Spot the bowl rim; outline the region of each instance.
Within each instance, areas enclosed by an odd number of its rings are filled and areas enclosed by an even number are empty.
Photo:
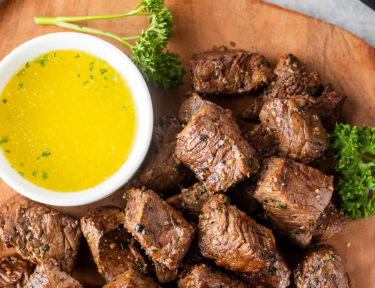
[[[24,196],[41,203],[57,206],[77,206],[92,203],[107,197],[123,186],[135,173],[141,165],[148,151],[152,137],[153,125],[153,110],[151,98],[146,82],[138,69],[126,54],[110,43],[97,37],[77,32],[58,32],[43,35],[32,39],[22,44],[9,53],[0,63],[0,96],[5,86],[14,75],[28,62],[48,52],[62,50],[74,50],[86,52],[104,60],[116,70],[123,77],[132,93],[133,100],[135,104],[137,119],[136,137],[131,151],[125,163],[110,177],[94,187],[74,192],[59,192],[40,187],[30,182],[18,174],[16,170],[12,168],[0,148],[0,178],[16,191]]]

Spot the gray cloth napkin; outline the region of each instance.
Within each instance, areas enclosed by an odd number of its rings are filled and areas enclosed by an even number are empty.
[[[272,3],[314,17],[341,27],[357,35],[375,47],[375,12],[358,0],[266,0],[266,2]]]

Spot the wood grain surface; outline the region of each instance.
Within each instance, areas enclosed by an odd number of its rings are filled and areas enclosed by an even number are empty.
[[[344,108],[346,118],[350,124],[365,124],[375,126],[375,49],[354,35],[330,24],[256,0],[171,0],[166,2],[172,10],[175,25],[174,34],[170,41],[170,49],[179,53],[184,61],[184,66],[188,71],[189,61],[192,54],[220,45],[251,50],[263,54],[275,64],[278,58],[288,53],[293,53],[311,70],[318,71],[325,83],[331,82],[334,87],[347,95],[348,99]],[[56,27],[38,26],[33,23],[33,16],[65,16],[119,13],[132,9],[139,2],[135,0],[10,0],[0,4],[0,59],[23,42],[40,35],[64,30]],[[353,288],[375,288],[375,218],[357,221],[347,226],[345,230],[330,241],[340,253],[351,279]],[[156,119],[164,112],[175,116],[177,107],[191,86],[190,79],[186,76],[184,85],[175,90],[166,91],[151,89]],[[95,21],[82,24],[127,36],[137,34],[141,25],[147,23],[141,18]],[[94,265],[83,257],[89,253],[84,242],[74,275],[88,287],[99,287],[103,283],[95,271]],[[107,199],[91,205],[69,208],[57,208],[78,217],[84,215],[88,209],[104,204],[122,205],[123,188]],[[0,180],[0,203],[17,193]],[[119,43],[106,39],[128,53]]]

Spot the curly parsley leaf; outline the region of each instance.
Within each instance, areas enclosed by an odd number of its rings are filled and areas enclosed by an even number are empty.
[[[131,58],[142,74],[147,82],[156,87],[167,89],[178,87],[182,83],[185,72],[181,65],[178,54],[166,50],[167,42],[172,35],[173,21],[170,9],[164,6],[164,0],[144,0],[139,3],[137,7],[128,13],[112,15],[89,16],[75,17],[35,17],[36,24],[54,25],[78,31],[106,36],[110,37],[119,41],[125,45],[132,51],[133,55]],[[70,22],[105,19],[122,18],[132,16],[146,16],[150,24],[147,29],[142,29],[139,35],[123,37],[110,33],[87,27],[77,25]],[[133,44],[128,41],[134,41]]]
[[[342,200],[342,209],[345,214],[354,219],[359,217],[364,218],[372,216],[375,210],[375,144],[375,129],[364,126],[360,127],[341,124],[337,124],[335,130],[331,136],[331,146],[335,149],[337,162],[336,170],[342,174],[342,178],[339,181],[337,187]]]

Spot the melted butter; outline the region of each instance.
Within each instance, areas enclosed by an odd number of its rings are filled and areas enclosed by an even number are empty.
[[[7,84],[0,97],[0,146],[8,161],[17,172],[31,182],[39,186],[57,191],[70,192],[90,188],[104,181],[116,172],[127,159],[131,151],[136,131],[136,118],[134,104],[131,93],[124,80],[117,71],[106,62],[93,56],[80,51],[64,51],[51,52],[27,63]]]

